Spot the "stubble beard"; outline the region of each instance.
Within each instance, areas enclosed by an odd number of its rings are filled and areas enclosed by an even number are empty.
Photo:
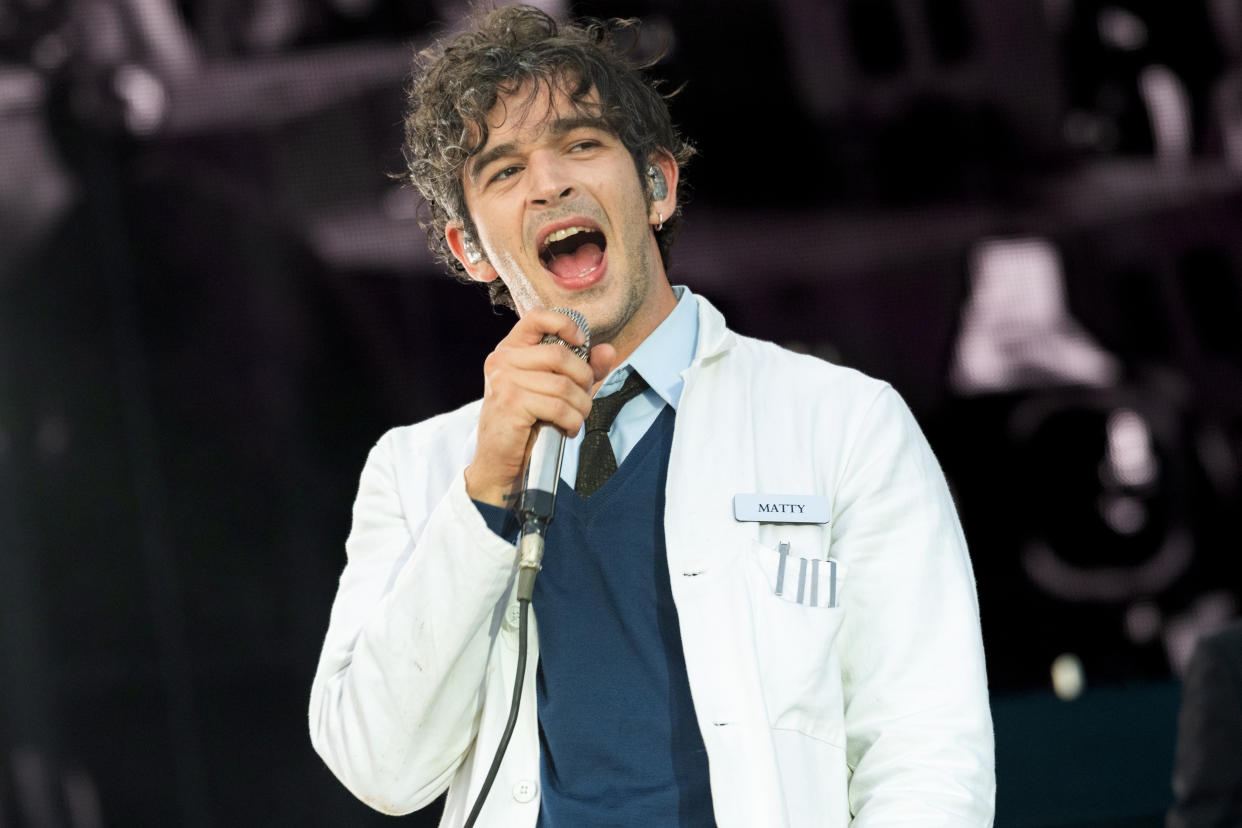
[[[621,275],[625,288],[620,304],[609,318],[590,319],[592,344],[611,343],[624,332],[626,328],[642,309],[652,288],[653,275],[650,249],[643,232],[638,240],[625,239],[631,263],[630,272]],[[616,278],[616,274],[609,274],[610,281]],[[602,289],[607,290],[608,285],[603,285]]]

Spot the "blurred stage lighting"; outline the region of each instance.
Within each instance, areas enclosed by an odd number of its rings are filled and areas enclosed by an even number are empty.
[[[1056,657],[1051,666],[1051,679],[1054,692],[1057,697],[1065,701],[1070,701],[1079,697],[1085,688],[1085,675],[1081,660],[1075,655],[1071,653],[1066,653]]]
[[[1096,343],[1069,313],[1065,293],[1061,256],[1051,240],[1035,237],[984,239],[970,252],[970,293],[963,310],[959,338],[949,374],[952,389],[963,396],[1066,385],[1104,387],[1115,384],[1121,372],[1118,360]]]

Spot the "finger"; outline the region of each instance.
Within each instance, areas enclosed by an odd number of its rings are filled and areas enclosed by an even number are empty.
[[[535,393],[528,393],[525,398],[525,413],[532,418],[532,426],[539,423],[547,423],[552,425],[565,435],[570,436],[576,435],[585,420],[586,413],[562,397]]]
[[[528,371],[508,368],[496,373],[491,379],[500,403],[516,410],[529,410],[526,395],[530,395],[562,399],[580,412],[584,416],[589,412],[591,405],[591,395],[586,387],[565,375],[543,371]]]
[[[540,343],[549,333],[572,345],[583,345],[586,341],[586,336],[578,327],[572,318],[562,313],[546,308],[532,308],[524,313],[505,340],[512,340],[513,344],[530,345]]]
[[[566,347],[550,344],[518,347],[510,345],[499,346],[486,360],[484,366],[485,377],[492,377],[496,371],[505,370],[540,371],[566,376],[585,389],[593,383],[593,372],[591,367]]]

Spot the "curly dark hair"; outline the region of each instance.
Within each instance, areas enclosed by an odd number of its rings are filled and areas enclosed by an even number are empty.
[[[418,54],[408,96],[404,150],[410,178],[424,200],[423,221],[431,251],[461,280],[471,281],[448,247],[443,233],[448,220],[459,219],[469,234],[478,238],[465,202],[461,171],[469,159],[483,148],[488,138],[487,115],[503,94],[510,94],[529,81],[533,98],[540,85],[563,92],[578,110],[602,119],[631,153],[639,177],[654,152],[667,152],[681,166],[689,161],[695,149],[677,133],[658,82],[647,79],[642,72],[654,63],[633,60],[639,27],[635,20],[587,21],[561,25],[540,9],[513,4],[479,14],[470,29]],[[656,233],[660,253],[666,269],[681,205]],[[515,307],[501,279],[488,283],[493,304]],[[629,33],[625,47],[620,42],[622,33]]]

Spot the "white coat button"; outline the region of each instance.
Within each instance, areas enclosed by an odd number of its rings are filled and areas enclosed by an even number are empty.
[[[513,631],[519,629],[520,619],[520,607],[517,602],[513,602],[508,607],[505,613],[503,623],[507,630]]]
[[[528,803],[534,799],[538,791],[538,786],[536,782],[529,780],[522,780],[515,784],[512,790],[513,798],[520,803]]]

